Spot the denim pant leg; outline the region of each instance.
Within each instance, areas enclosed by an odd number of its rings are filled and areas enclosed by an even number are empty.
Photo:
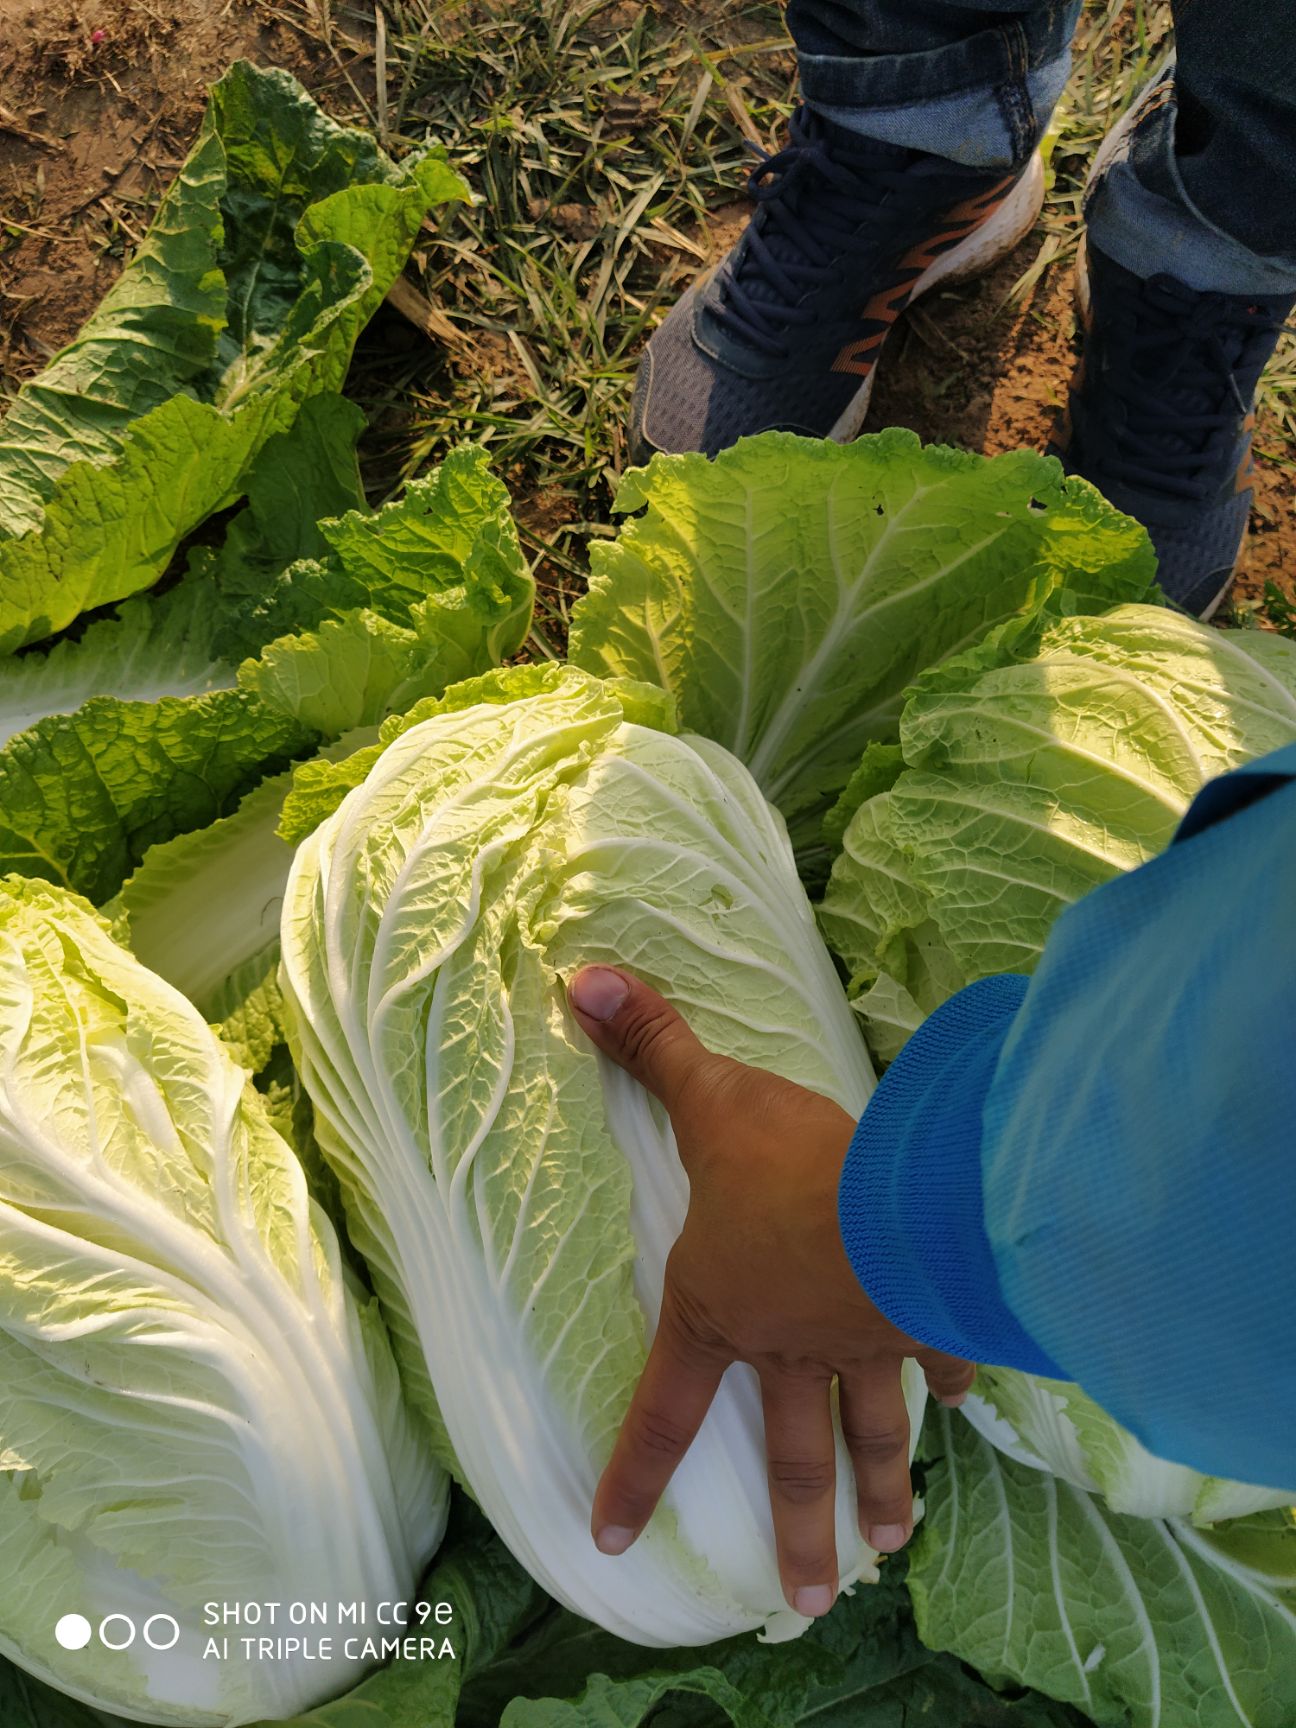
[[[1016,167],[1028,160],[1044,131],[1069,73],[1071,40],[1081,0],[789,0],[788,22],[798,50],[802,92],[808,105],[842,125],[886,142],[930,152],[973,167]]]
[[[1296,3],[1288,0],[1262,6],[1259,0],[1174,0],[1177,64],[1173,92],[1134,130],[1127,153],[1102,178],[1086,207],[1092,241],[1126,268],[1144,276],[1165,272],[1202,291],[1265,295],[1296,294]]]
[[[1201,290],[1272,295],[1296,293],[1296,0],[1173,0],[1178,56],[1175,89],[1137,130],[1086,206],[1090,233],[1101,249],[1137,274],[1169,273]],[[789,0],[788,21],[798,48],[803,96],[812,108],[865,135],[976,166],[1018,166],[1029,157],[1065,84],[1079,0]]]

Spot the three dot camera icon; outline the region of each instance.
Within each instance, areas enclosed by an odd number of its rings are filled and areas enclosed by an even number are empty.
[[[84,1650],[96,1636],[101,1646],[110,1651],[121,1651],[131,1648],[138,1640],[154,1651],[167,1651],[175,1647],[180,1638],[180,1626],[174,1618],[165,1614],[155,1614],[139,1625],[129,1616],[119,1613],[109,1614],[100,1621],[97,1628],[83,1614],[69,1613],[59,1618],[54,1630],[56,1640],[61,1647],[69,1651]]]

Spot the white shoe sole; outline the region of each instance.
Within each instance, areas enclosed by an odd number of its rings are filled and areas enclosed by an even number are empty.
[[[1091,164],[1086,180],[1086,195],[1116,158],[1123,152],[1131,133],[1145,115],[1149,104],[1155,97],[1165,73],[1175,65],[1175,56],[1172,50],[1160,60],[1149,76],[1146,86],[1127,111],[1102,140]]]
[[[1210,604],[1201,612],[1195,615],[1200,622],[1210,622],[1214,617],[1228,595],[1242,564],[1246,545],[1250,530],[1248,525],[1239,548],[1237,559],[1226,581]]]
[[[1104,138],[1095,154],[1086,178],[1085,199],[1112,163],[1126,150],[1130,136],[1145,114],[1166,73],[1176,62],[1172,51],[1158,63],[1142,93]],[[1087,329],[1091,311],[1091,296],[1087,265],[1087,238],[1082,234],[1077,255],[1075,282],[1077,307],[1083,324]]]
[[[962,243],[941,256],[917,279],[905,309],[923,294],[942,283],[960,281],[985,273],[1016,247],[1034,226],[1044,202],[1045,182],[1043,162],[1038,150],[1012,191],[996,211]],[[870,371],[828,434],[833,441],[845,442],[857,435],[866,418],[884,342]]]

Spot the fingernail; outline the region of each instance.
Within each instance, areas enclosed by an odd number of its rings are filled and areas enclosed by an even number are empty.
[[[595,1545],[601,1553],[611,1556],[618,1556],[626,1552],[635,1540],[636,1532],[628,1527],[609,1525],[600,1528],[595,1537]]]
[[[867,1540],[874,1549],[883,1553],[890,1553],[902,1548],[908,1539],[909,1531],[907,1526],[900,1524],[870,1525],[867,1534]]]
[[[836,1598],[836,1592],[831,1585],[800,1587],[795,1591],[793,1597],[793,1606],[797,1612],[807,1617],[819,1617],[827,1614],[832,1607]]]
[[[573,1005],[590,1018],[602,1022],[611,1019],[625,1000],[629,992],[629,984],[621,975],[608,968],[595,966],[582,970],[573,981],[570,992]]]
[[[938,1402],[948,1408],[959,1408],[965,1403],[967,1395],[965,1391],[964,1392],[940,1398]]]

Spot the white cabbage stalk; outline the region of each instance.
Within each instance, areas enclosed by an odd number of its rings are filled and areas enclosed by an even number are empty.
[[[499,678],[495,700],[521,686],[538,694],[434,715],[389,744],[366,779],[300,849],[285,901],[282,980],[322,1148],[341,1178],[353,1231],[400,1342],[407,1388],[427,1410],[435,1401],[457,1469],[518,1559],[562,1602],[619,1635],[645,1645],[694,1645],[755,1628],[790,1637],[807,1624],[785,1607],[777,1573],[755,1375],[736,1365],[644,1537],[620,1559],[598,1555],[589,1531],[593,1493],[640,1370],[661,1299],[665,1258],[684,1220],[688,1188],[665,1113],[639,1086],[592,1050],[567,1009],[564,982],[584,962],[618,961],[664,992],[712,1049],[781,1073],[860,1113],[875,1083],[860,1037],[798,881],[784,826],[743,767],[720,746],[655,730],[665,711],[641,685],[631,694],[567,670]],[[875,1556],[859,1537],[851,1469],[838,1440],[837,1545],[844,1579],[873,1578]],[[908,1385],[915,1432],[924,1396],[916,1375]]]
[[[1074,1384],[1031,1376],[1004,1368],[982,1369],[962,1412],[984,1438],[1017,1462],[1045,1471],[1091,1493],[1099,1494],[1113,1512],[1147,1518],[1187,1517],[1202,1525],[1289,1505],[1291,1493],[1210,1476],[1155,1456]]]
[[[300,1167],[233,1061],[187,1001],[123,950],[88,904],[55,887],[9,878],[0,883],[0,1553],[0,1651],[38,1677],[99,1708],[145,1722],[228,1726],[290,1715],[349,1688],[365,1669],[362,1660],[246,1660],[234,1642],[228,1660],[205,1659],[204,1604],[351,1602],[377,1603],[406,1597],[444,1529],[447,1484],[411,1427],[377,1306],[348,1289],[333,1228],[308,1196]],[[107,1615],[127,1615],[137,1629],[131,1648],[110,1654],[96,1634]],[[63,1649],[54,1627],[67,1614],[83,1615],[96,1633],[82,1650]],[[143,1622],[169,1615],[179,1630],[171,1650],[149,1649]],[[127,1642],[125,1622],[107,1627],[109,1643]],[[152,1642],[168,1643],[171,1629],[158,1622]]]

